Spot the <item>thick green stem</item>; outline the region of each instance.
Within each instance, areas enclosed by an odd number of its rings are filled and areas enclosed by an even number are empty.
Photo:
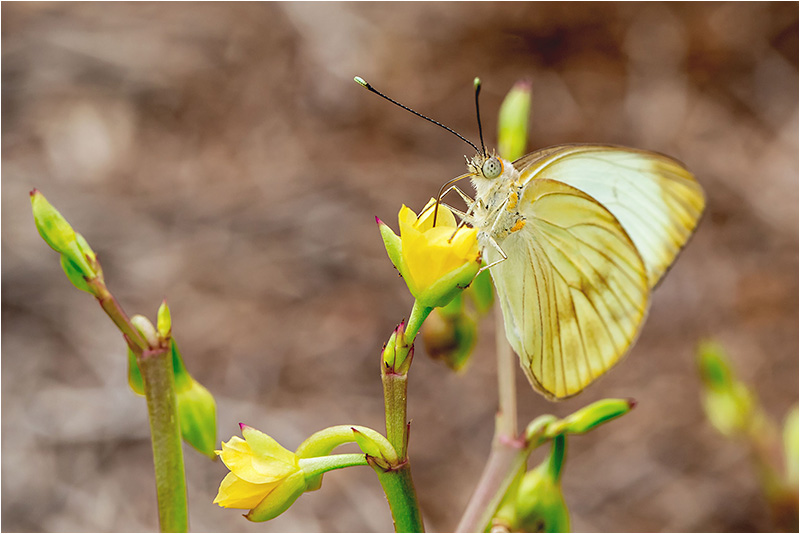
[[[176,400],[171,352],[165,348],[151,351],[145,351],[139,359],[139,364],[143,380],[148,409],[154,460],[160,531],[165,532],[188,532],[188,517],[183,455]]]
[[[371,463],[377,474],[388,500],[394,523],[396,532],[424,532],[419,505],[411,477],[410,465],[407,458],[408,438],[407,407],[407,378],[413,352],[402,362],[390,366],[381,358],[381,373],[384,397],[386,428],[386,436],[399,457],[397,463],[387,470],[376,462]],[[408,323],[403,331],[405,343],[400,344],[412,350],[414,341],[423,323],[432,310],[415,301]]]
[[[407,442],[408,438],[407,417],[407,375],[395,373],[382,367],[382,379],[384,394],[386,429],[386,436],[398,454],[400,461],[406,460],[407,454]]]
[[[401,533],[424,532],[424,527],[411,475],[410,466],[407,462],[398,468],[386,471],[375,467],[380,482],[388,501],[394,523],[395,532]]]

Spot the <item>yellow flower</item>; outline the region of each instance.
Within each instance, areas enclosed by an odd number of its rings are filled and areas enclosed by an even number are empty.
[[[266,521],[279,515],[289,507],[306,489],[305,476],[294,453],[284,448],[269,436],[249,426],[240,425],[245,439],[234,436],[226,443],[222,442],[222,450],[215,451],[231,472],[222,481],[214,503],[226,508],[250,509],[246,517],[253,521]]]
[[[455,218],[447,207],[439,205],[436,226],[433,226],[435,200],[431,199],[419,217],[404,204],[399,213],[400,239],[382,223],[381,230],[390,258],[401,273],[414,297],[423,305],[431,308],[444,306],[471,282],[480,268],[480,252],[477,241],[477,229],[465,227],[457,228]]]

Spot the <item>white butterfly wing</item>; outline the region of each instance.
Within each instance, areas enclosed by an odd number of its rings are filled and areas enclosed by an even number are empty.
[[[566,145],[543,149],[528,155],[514,162],[515,168],[521,172],[521,182],[537,179],[551,179],[573,186],[595,199],[613,214],[633,241],[646,266],[650,288],[654,287],[668,269],[696,227],[705,205],[703,191],[690,172],[676,161],[660,154],[627,148],[597,145]]]
[[[546,179],[536,179],[529,182],[519,202],[519,211],[525,218],[525,224],[508,235],[500,244],[508,258],[491,268],[505,320],[507,337],[520,358],[522,367],[533,386],[551,398],[564,398],[579,392],[616,363],[635,339],[647,308],[649,289],[646,269],[634,244],[612,213],[588,195],[566,184]],[[500,253],[488,245],[484,250],[489,264],[498,261]]]

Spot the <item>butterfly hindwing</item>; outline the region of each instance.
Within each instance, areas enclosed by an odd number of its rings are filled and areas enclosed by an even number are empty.
[[[579,392],[618,361],[635,339],[647,308],[649,288],[646,268],[633,242],[612,213],[590,196],[569,185],[552,180],[539,178],[527,182],[518,208],[526,223],[499,243],[508,258],[491,268],[505,320],[507,337],[520,357],[522,366],[533,386],[552,398],[564,398]],[[487,246],[487,260],[490,264],[499,259],[500,253]]]

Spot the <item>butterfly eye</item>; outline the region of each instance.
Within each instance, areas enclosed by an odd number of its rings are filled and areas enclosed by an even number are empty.
[[[481,171],[485,178],[491,179],[496,178],[502,174],[503,170],[503,166],[502,162],[499,158],[493,157],[485,161],[482,167]]]

